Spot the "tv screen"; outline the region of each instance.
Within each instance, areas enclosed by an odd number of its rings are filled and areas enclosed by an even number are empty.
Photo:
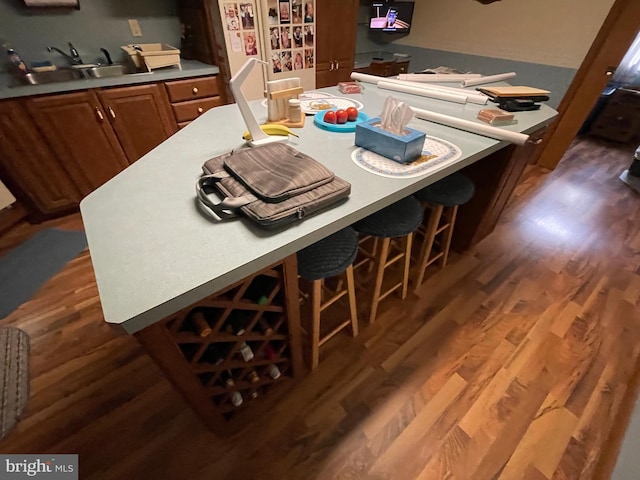
[[[414,2],[401,2],[375,1],[371,4],[370,29],[390,33],[408,33],[410,30],[414,6]]]

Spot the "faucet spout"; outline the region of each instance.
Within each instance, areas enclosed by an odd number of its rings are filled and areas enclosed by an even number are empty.
[[[48,46],[47,49],[50,52],[54,51],[65,57],[70,64],[74,65],[78,65],[83,64],[83,62],[78,53],[71,43],[69,43],[70,49],[72,54],[70,55],[54,46]]]

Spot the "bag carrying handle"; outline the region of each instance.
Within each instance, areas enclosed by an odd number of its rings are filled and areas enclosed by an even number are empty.
[[[227,176],[212,174],[200,177],[196,183],[196,192],[199,202],[204,206],[213,212],[221,218],[229,218],[236,217],[237,213],[233,212],[254,200],[245,196],[239,197],[227,197],[219,203],[214,203],[205,191],[205,188],[211,186],[225,178]]]

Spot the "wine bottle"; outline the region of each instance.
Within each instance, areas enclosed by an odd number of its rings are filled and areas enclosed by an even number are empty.
[[[210,344],[202,355],[200,359],[201,362],[212,363],[210,364],[218,365],[224,362],[224,359],[226,355],[226,349],[219,344]]]
[[[246,327],[248,324],[248,320],[246,315],[242,315],[234,311],[227,320],[225,324],[225,331],[233,334],[239,336],[243,335],[246,331]]]
[[[258,321],[259,327],[263,334],[263,335],[267,336],[273,334],[274,330],[273,329],[266,320],[262,317],[260,317]]]
[[[275,380],[281,377],[281,372],[278,367],[274,362],[273,364],[269,365],[267,372],[270,377]],[[271,346],[272,345],[267,344],[264,348],[265,357],[272,362],[276,357],[276,353]]]
[[[231,402],[234,406],[238,407],[238,406],[242,405],[243,401],[242,395],[238,391],[234,391],[231,395]]]
[[[256,383],[260,381],[260,378],[255,370],[251,370],[248,375],[248,377],[251,383]]]
[[[221,373],[221,377],[224,383],[227,388],[233,388],[235,385],[235,381],[232,374],[230,370],[226,370]]]
[[[254,354],[252,350],[249,345],[245,342],[241,342],[243,343],[240,346],[239,351],[245,361],[250,361],[254,358]]]
[[[254,390],[251,390],[249,395],[250,399],[254,400],[259,397],[257,390],[253,389]]]
[[[270,277],[263,275],[257,275],[252,281],[245,293],[244,297],[259,305],[264,305],[268,303],[268,298],[269,294],[273,288],[275,280]]]
[[[196,333],[201,337],[206,337],[210,334],[212,330],[203,312],[199,311],[196,311],[191,314],[191,322]]]

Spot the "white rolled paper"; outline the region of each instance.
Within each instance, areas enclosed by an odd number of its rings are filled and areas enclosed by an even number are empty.
[[[515,144],[522,145],[529,139],[529,135],[513,132],[488,125],[478,123],[422,109],[411,107],[417,118],[430,121],[455,128],[501,140],[505,140]]]
[[[423,89],[423,88],[401,85],[384,81],[380,81],[377,85],[378,89],[383,89],[427,97],[463,104],[467,103],[467,96],[441,91]]]
[[[399,74],[397,79],[401,80],[412,81],[425,83],[434,82],[434,83],[439,82],[459,82],[463,80],[478,78],[483,76],[479,74],[418,74],[414,73],[412,74]]]
[[[515,77],[517,73],[513,72],[508,73],[500,74],[489,76],[481,77],[477,79],[462,80],[462,86],[465,87],[478,85],[500,81]]]
[[[464,89],[427,84],[399,80],[387,77],[381,77],[352,71],[351,78],[358,81],[375,84],[382,82],[411,87],[434,91],[445,92],[450,94],[453,93],[467,97],[467,102],[481,105],[485,105],[488,101],[488,97],[479,93]]]

